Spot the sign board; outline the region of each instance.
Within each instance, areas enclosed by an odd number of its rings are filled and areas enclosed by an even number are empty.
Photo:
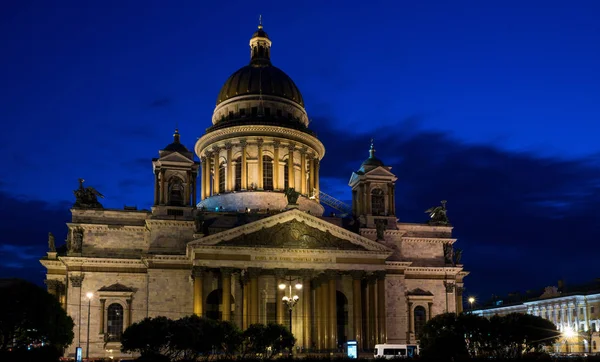
[[[76,356],[75,361],[78,362],[82,362],[82,349],[81,347],[77,347],[76,350]]]
[[[357,359],[358,357],[357,345],[357,341],[355,340],[349,340],[347,343],[347,354],[348,358]]]

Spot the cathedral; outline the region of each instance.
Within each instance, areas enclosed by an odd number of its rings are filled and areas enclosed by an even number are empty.
[[[319,181],[320,164],[326,148],[309,126],[309,120],[301,92],[289,76],[271,63],[271,41],[261,24],[250,40],[250,63],[231,74],[219,91],[210,126],[199,137],[192,151],[185,147],[176,129],[172,141],[150,162],[155,178],[152,210],[102,208],[97,191],[80,180],[65,246],[56,248],[50,234],[49,251],[40,261],[46,269],[46,285],[75,322],[75,339],[64,355],[74,356],[77,346],[91,357],[121,358],[119,337],[128,326],[147,317],[164,316],[175,319],[191,314],[233,322],[242,330],[255,323],[279,323],[288,326],[295,335],[297,351],[336,351],[349,340],[356,340],[361,350],[370,350],[378,343],[418,343],[417,337],[427,320],[443,312],[461,312],[464,272],[446,214],[445,202],[429,210],[430,222],[421,224],[399,222],[395,213],[395,174],[377,155],[372,141],[365,161],[350,176],[348,185],[353,204],[346,205],[321,192]],[[324,204],[340,211],[324,217]]]

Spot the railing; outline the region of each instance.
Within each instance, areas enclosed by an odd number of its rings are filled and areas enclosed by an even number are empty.
[[[337,199],[332,196],[325,193],[321,191],[319,191],[319,201],[324,204],[328,206],[345,214],[352,214],[352,207],[349,205]]]

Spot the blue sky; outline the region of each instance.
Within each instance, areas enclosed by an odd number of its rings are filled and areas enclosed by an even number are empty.
[[[172,140],[173,128],[179,127],[183,141],[189,148],[210,124],[218,91],[229,75],[249,61],[248,41],[256,26],[259,13],[273,42],[272,62],[291,76],[302,91],[313,128],[328,149],[321,171],[323,191],[346,201],[351,197],[346,182],[367,155],[369,139],[374,136],[379,156],[398,174],[397,207],[401,221],[425,222],[423,210],[445,198],[468,271],[467,289],[484,299],[493,294],[543,287],[563,277],[571,284],[595,279],[595,240],[600,222],[596,207],[600,201],[597,133],[600,125],[600,22],[600,3],[592,1],[310,1],[291,3],[273,1],[208,3],[195,1],[171,3],[155,1],[68,1],[54,2],[21,0],[0,4],[0,118],[4,127],[0,135],[0,151],[4,156],[0,180],[0,256],[13,256],[10,265],[0,269],[0,275],[14,275],[40,281],[43,275],[36,258],[44,254],[48,230],[62,240],[77,179],[81,176],[105,195],[104,206],[120,208],[125,204],[147,209],[152,203],[152,157]]]

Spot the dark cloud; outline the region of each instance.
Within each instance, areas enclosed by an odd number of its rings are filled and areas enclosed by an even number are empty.
[[[57,245],[61,245],[66,237],[66,222],[70,221],[70,214],[69,209],[72,203],[66,202],[52,204],[39,200],[34,200],[21,196],[10,195],[5,191],[0,191],[0,220],[0,259],[4,261],[0,265],[0,277],[12,277],[17,276],[28,279],[40,284],[44,278],[43,269],[38,260],[47,252],[48,231],[54,233]]]
[[[149,105],[150,108],[160,108],[170,106],[172,103],[172,99],[168,97],[162,97],[164,98],[159,98],[152,101]]]
[[[600,231],[600,217],[595,210],[600,202],[600,166],[592,159],[566,159],[540,156],[530,152],[511,152],[492,145],[466,144],[442,132],[421,131],[416,127],[415,117],[411,121],[399,122],[394,129],[380,129],[373,133],[378,157],[391,166],[398,177],[396,202],[400,220],[406,222],[426,222],[424,210],[442,200],[448,200],[449,216],[455,228],[454,232],[459,239],[457,247],[465,249],[463,260],[467,270],[471,271],[467,284],[471,293],[478,293],[483,300],[493,293],[500,294],[515,290],[524,290],[554,284],[561,277],[573,284],[590,280],[597,276],[595,264],[595,239]],[[318,132],[319,137],[328,148],[320,173],[333,186],[335,177],[339,185],[346,184],[352,171],[358,169],[362,161],[368,157],[369,135],[354,134],[352,130],[334,129],[330,125],[339,123],[331,119],[315,117],[311,127]]]

